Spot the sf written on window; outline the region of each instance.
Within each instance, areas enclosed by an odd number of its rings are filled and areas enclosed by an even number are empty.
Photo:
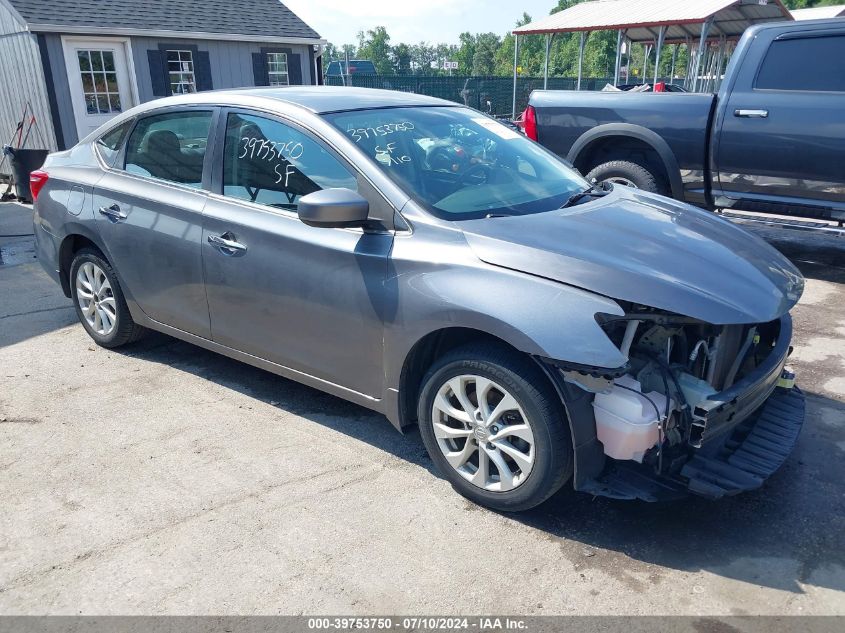
[[[278,121],[262,117],[243,114],[230,114],[228,118],[224,155],[224,195],[277,208],[296,210],[299,198],[322,189],[335,188],[357,189],[357,179],[331,154],[318,142],[295,129]]]

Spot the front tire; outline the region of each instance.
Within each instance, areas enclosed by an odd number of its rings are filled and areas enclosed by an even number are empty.
[[[98,345],[108,348],[115,348],[136,341],[147,332],[133,321],[116,275],[112,268],[99,251],[86,248],[77,252],[70,267],[70,282],[71,292],[78,318],[89,335]]]
[[[440,471],[458,492],[475,503],[500,511],[511,512],[526,510],[541,504],[561,488],[571,478],[573,457],[569,428],[562,405],[545,376],[531,360],[507,348],[494,345],[472,345],[457,349],[435,363],[424,379],[418,406],[418,418],[422,437],[429,454]]]

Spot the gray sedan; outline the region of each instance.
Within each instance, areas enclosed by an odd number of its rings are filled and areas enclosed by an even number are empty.
[[[98,345],[112,348],[131,343],[153,329],[320,389],[383,413],[397,429],[417,423],[433,463],[462,495],[503,512],[526,509],[540,504],[568,482],[575,489],[619,498],[670,499],[693,493],[715,498],[758,487],[780,466],[796,442],[803,420],[803,398],[786,366],[792,329],[789,312],[801,295],[804,280],[790,263],[763,242],[712,214],[651,194],[619,186],[597,188],[536,143],[481,113],[440,100],[394,92],[347,88],[301,87],[212,92],[158,100],[129,110],[67,151],[52,154],[32,178],[39,261],[74,302],[81,324]]]

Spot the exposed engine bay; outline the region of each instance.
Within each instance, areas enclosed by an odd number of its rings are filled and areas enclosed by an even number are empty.
[[[759,408],[777,387],[792,388],[791,375],[783,367],[789,352],[790,322],[782,319],[760,324],[721,326],[628,303],[623,317],[605,315],[599,319],[602,328],[630,361],[615,376],[565,372],[566,379],[595,394],[592,404],[598,437],[608,458],[624,462],[635,462],[654,469],[656,475],[675,476],[699,451],[706,452],[707,447],[723,444],[735,428]]]

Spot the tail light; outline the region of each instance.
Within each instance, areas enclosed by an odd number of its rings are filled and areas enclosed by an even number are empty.
[[[533,106],[529,105],[524,112],[522,117],[523,121],[522,126],[527,137],[535,141],[538,140],[536,112]]]
[[[47,172],[40,170],[36,170],[30,173],[30,189],[33,202],[35,202],[43,186],[47,183],[49,176]]]

